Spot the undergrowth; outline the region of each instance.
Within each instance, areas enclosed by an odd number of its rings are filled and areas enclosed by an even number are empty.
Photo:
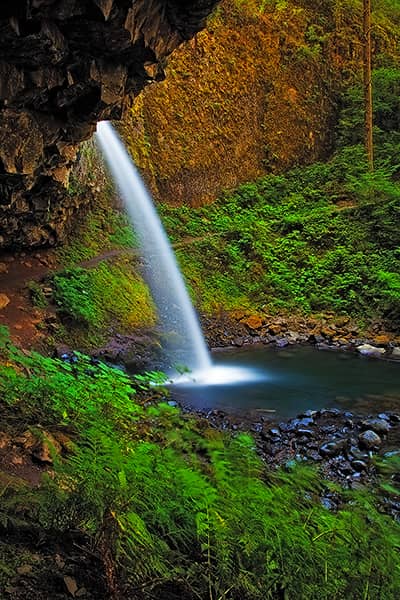
[[[155,312],[148,288],[141,277],[134,270],[129,258],[125,260],[121,259],[111,263],[101,262],[95,267],[88,269],[77,267],[67,269],[55,275],[52,281],[54,288],[54,299],[60,312],[64,315],[83,325],[90,331],[100,333],[117,322],[122,331],[129,331],[134,327],[154,325]]]
[[[32,490],[30,502],[10,502],[17,492],[7,489],[0,497],[0,511],[12,505],[13,515],[22,509],[24,521],[61,540],[70,531],[79,531],[92,539],[92,549],[109,562],[111,556],[117,578],[120,597],[192,600],[199,599],[263,600],[269,598],[340,599],[345,598],[396,599],[400,592],[400,576],[398,564],[399,530],[397,524],[377,510],[375,493],[343,493],[343,507],[337,512],[328,511],[319,500],[319,493],[325,484],[314,470],[299,466],[292,471],[268,471],[256,455],[252,438],[243,434],[232,437],[210,430],[202,423],[181,415],[179,410],[165,403],[163,389],[149,385],[152,380],[161,381],[159,373],[130,378],[124,373],[77,354],[70,363],[33,354],[22,353],[8,343],[6,335],[2,330],[0,354],[0,374],[1,410],[3,417],[19,414],[27,426],[40,424],[48,429],[65,427],[74,438],[74,450],[65,458],[56,458],[54,478],[46,478],[40,489]]]
[[[363,319],[385,318],[398,325],[400,320],[399,270],[400,266],[398,218],[400,214],[400,185],[392,178],[398,167],[389,165],[383,152],[373,175],[366,172],[361,146],[343,148],[329,163],[319,163],[278,176],[268,176],[254,183],[247,184],[220,199],[213,205],[197,209],[162,207],[164,222],[173,240],[178,242],[178,256],[184,272],[203,309],[209,312],[222,308],[236,308],[244,306],[273,311],[294,311],[307,313],[331,310]],[[400,144],[390,148],[392,152],[400,148]]]

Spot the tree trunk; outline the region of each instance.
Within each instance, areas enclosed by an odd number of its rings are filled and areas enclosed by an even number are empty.
[[[363,68],[364,94],[365,128],[365,145],[369,169],[372,172],[374,167],[373,148],[373,115],[372,92],[371,44],[371,0],[363,0],[363,28],[364,42],[363,47],[364,51]]]

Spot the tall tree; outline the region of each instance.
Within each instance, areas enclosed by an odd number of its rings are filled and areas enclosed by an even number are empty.
[[[372,89],[372,78],[371,57],[372,53],[371,42],[371,0],[363,0],[363,31],[364,39],[363,48],[364,52],[363,61],[364,99],[365,123],[365,145],[369,168],[372,172],[374,167],[373,144],[373,112]]]

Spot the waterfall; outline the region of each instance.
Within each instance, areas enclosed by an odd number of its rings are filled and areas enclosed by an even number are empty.
[[[195,312],[169,242],[151,198],[138,172],[118,135],[109,122],[100,122],[97,126],[96,136],[104,157],[126,207],[129,216],[139,240],[140,248],[145,262],[146,278],[158,311],[160,323],[164,332],[164,346],[168,352],[170,365],[182,364],[192,372],[203,372],[210,371],[212,367],[211,359]]]

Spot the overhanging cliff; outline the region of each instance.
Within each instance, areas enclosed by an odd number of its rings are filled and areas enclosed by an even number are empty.
[[[39,0],[15,0],[0,7],[0,247],[29,245],[34,246],[54,243],[64,234],[65,225],[78,207],[76,198],[72,199],[65,194],[69,170],[75,157],[78,143],[92,136],[97,121],[105,119],[120,119],[125,107],[147,84],[164,78],[165,59],[173,50],[203,27],[207,17],[217,0]]]

